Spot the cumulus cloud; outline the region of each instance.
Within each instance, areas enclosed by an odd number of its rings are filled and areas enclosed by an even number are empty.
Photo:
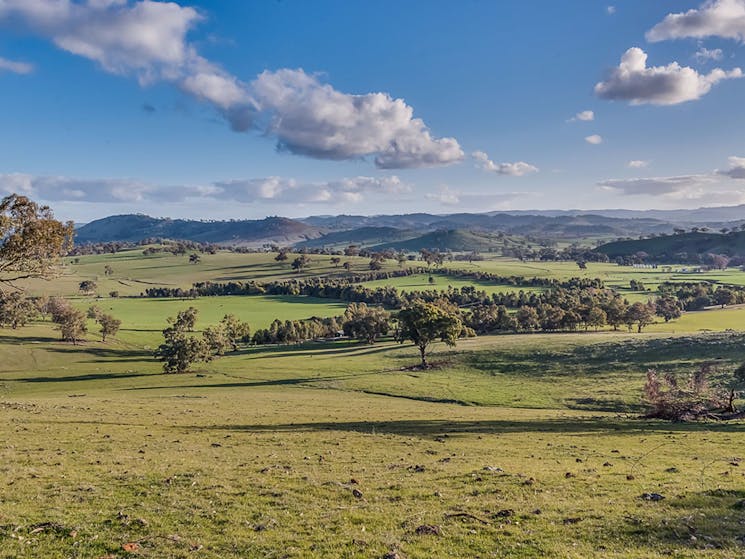
[[[401,99],[394,99],[384,93],[373,93],[362,95],[352,95],[340,92],[301,70],[284,69],[274,72],[264,71],[250,86],[256,101],[257,110],[269,115],[268,131],[277,137],[280,148],[294,153],[327,159],[348,159],[376,153],[375,163],[378,167],[388,169],[446,165],[462,161],[464,153],[454,138],[434,139],[422,120],[413,117],[413,109]]]
[[[728,160],[730,167],[729,169],[722,171],[717,171],[718,174],[729,177],[735,179],[745,179],[745,157],[730,156]]]
[[[629,101],[633,105],[647,104],[662,105],[673,105],[698,99],[709,92],[713,86],[725,79],[741,78],[743,74],[739,67],[727,72],[717,67],[707,74],[701,74],[689,67],[681,67],[676,61],[666,66],[647,67],[647,54],[640,48],[634,47],[627,50],[623,56],[619,66],[612,71],[607,80],[597,83],[595,87],[595,94],[604,99]]]
[[[615,14],[617,10],[615,6],[611,5],[610,5],[606,7],[606,11],[608,15],[613,15]]]
[[[0,0],[0,22],[12,23],[48,38],[61,49],[94,61],[107,72],[136,77],[143,86],[158,80],[173,83],[183,91],[214,106],[236,131],[254,130],[276,139],[280,150],[316,158],[337,160],[373,157],[377,167],[386,169],[440,166],[459,162],[465,156],[456,138],[435,138],[422,120],[414,117],[412,106],[385,93],[350,94],[341,92],[300,69],[283,69],[273,72],[265,71],[248,84],[199,54],[187,36],[204,17],[195,9],[168,2],[113,0]]]
[[[673,39],[717,37],[732,39],[739,41],[745,41],[745,0],[708,0],[697,9],[691,9],[685,12],[668,14],[663,20],[646,33],[647,41],[656,42]]]
[[[83,179],[58,176],[36,176],[29,174],[13,173],[0,175],[0,192],[7,194],[16,193],[30,196],[48,202],[77,202],[110,204],[156,202],[181,202],[188,199],[205,200],[224,200],[241,203],[307,204],[326,203],[330,205],[361,202],[368,196],[398,195],[410,192],[412,188],[396,176],[376,177],[361,176],[317,183],[303,183],[291,178],[273,177],[223,181],[197,186],[162,186],[129,179]]]
[[[482,151],[474,151],[471,156],[477,161],[476,166],[481,169],[489,172],[493,172],[500,175],[517,176],[523,176],[530,173],[534,173],[540,171],[537,167],[528,163],[521,161],[510,163],[496,163],[489,159],[488,155]]]
[[[569,122],[580,121],[594,121],[595,117],[594,111],[590,110],[586,110],[584,111],[578,112],[575,116],[570,119],[569,118]]]
[[[692,56],[701,64],[705,63],[709,61],[720,61],[723,57],[723,50],[718,48],[714,49],[708,49],[704,47],[700,47],[698,51]]]
[[[586,137],[585,136],[585,141],[590,144],[594,145],[598,145],[602,143],[603,143],[603,137],[597,134],[593,134]]]
[[[627,163],[628,168],[645,168],[649,166],[650,162],[649,160],[632,160]]]
[[[0,73],[6,71],[18,74],[29,74],[33,72],[34,68],[32,64],[16,61],[11,60],[1,57],[0,58]]]

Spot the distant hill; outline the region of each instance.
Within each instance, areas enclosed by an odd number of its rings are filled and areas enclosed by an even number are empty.
[[[337,216],[314,216],[301,220],[306,224],[334,231],[364,228],[391,228],[424,232],[442,230],[465,230],[489,232],[502,232],[526,236],[538,236],[553,239],[560,238],[570,240],[591,237],[597,238],[673,232],[672,223],[650,218],[616,218],[593,214],[536,215],[527,213],[517,215],[505,212],[499,213],[462,213],[445,215],[417,214],[366,216],[341,215]]]
[[[514,240],[504,235],[463,230],[442,230],[429,233],[410,239],[387,243],[375,246],[374,250],[386,250],[391,249],[395,250],[416,251],[423,249],[460,252],[469,251],[478,251],[485,252],[507,244],[514,244]]]
[[[651,258],[663,261],[684,260],[680,257],[684,254],[689,258],[695,255],[703,255],[709,253],[745,257],[745,230],[726,234],[706,232],[694,232],[643,239],[613,242],[600,246],[596,250],[608,255],[611,259],[621,256],[629,256],[641,252],[647,253]]]
[[[203,221],[157,218],[136,214],[112,216],[91,222],[76,230],[76,243],[87,243],[117,241],[130,241],[134,242],[153,237],[236,245],[252,245],[272,242],[280,244],[291,244],[319,236],[321,232],[316,228],[296,220],[280,217],[270,217],[260,220],[222,221]]]
[[[363,227],[344,231],[336,231],[324,234],[319,237],[300,242],[296,246],[303,248],[342,248],[352,245],[356,245],[365,247],[403,240],[410,239],[417,236],[416,232],[388,227]]]

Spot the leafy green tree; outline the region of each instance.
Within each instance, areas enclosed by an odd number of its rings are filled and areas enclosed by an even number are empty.
[[[654,309],[648,304],[640,302],[636,302],[629,307],[626,313],[625,322],[630,329],[636,323],[638,333],[641,333],[642,329],[648,325],[654,323]]]
[[[35,306],[32,301],[27,298],[24,293],[19,291],[4,293],[0,291],[0,326],[16,329],[24,326],[33,318],[37,311]]]
[[[341,258],[337,256],[335,256],[330,258],[330,262],[334,265],[335,268],[338,267],[339,263],[341,262]]]
[[[673,319],[679,318],[682,314],[682,308],[681,304],[677,298],[670,296],[664,296],[656,299],[656,314],[661,317],[667,322]]]
[[[174,326],[176,329],[190,332],[194,330],[195,325],[198,313],[198,309],[190,306],[188,309],[178,312],[177,316],[174,322]]]
[[[195,253],[191,253],[189,257],[189,263],[192,264],[198,264],[201,262],[201,258],[199,254]]]
[[[116,335],[121,327],[121,320],[120,320],[109,314],[99,313],[96,318],[100,328],[99,330],[101,334],[103,342],[106,342],[107,337]]]
[[[732,304],[736,302],[736,295],[731,289],[720,287],[714,292],[714,301],[723,308],[728,305]]]
[[[232,351],[237,351],[238,347],[238,342],[248,342],[250,339],[250,327],[248,323],[241,321],[233,314],[228,314],[223,317],[220,323]]]
[[[301,255],[294,259],[292,263],[292,269],[298,272],[302,271],[304,269],[308,266],[310,262],[310,258],[305,254],[301,254]]]
[[[46,206],[40,206],[26,197],[13,194],[0,200],[0,291],[17,281],[30,278],[50,279],[56,274],[60,260],[71,249],[74,230],[72,222],[65,224],[55,219],[50,208]]]
[[[398,329],[396,333],[396,339],[400,344],[410,340],[417,346],[420,352],[422,368],[427,368],[426,352],[430,345],[439,340],[450,346],[455,346],[458,338],[463,330],[463,324],[459,316],[451,311],[435,304],[421,301],[416,301],[398,312]]]
[[[516,313],[516,318],[520,329],[530,331],[540,329],[540,322],[538,314],[535,308],[528,306],[521,306]]]
[[[607,316],[605,311],[601,307],[597,306],[593,306],[588,312],[587,319],[586,323],[588,327],[593,327],[596,331],[607,323]]]
[[[378,337],[388,334],[391,327],[390,320],[390,313],[379,307],[369,307],[364,303],[351,303],[345,311],[343,319],[343,330],[345,335],[373,344]]]
[[[82,340],[83,335],[87,332],[86,315],[81,311],[70,307],[59,319],[57,323],[63,340],[71,342],[75,345]]]
[[[79,290],[81,293],[88,294],[94,293],[97,288],[97,283],[92,280],[83,280],[79,285]]]
[[[181,373],[187,371],[190,366],[197,362],[207,360],[210,356],[210,346],[204,339],[186,333],[189,326],[193,329],[197,313],[191,313],[192,307],[186,311],[179,312],[176,319],[168,318],[169,326],[163,330],[164,341],[155,352],[155,358],[163,362],[164,373]],[[189,320],[193,315],[194,321]]]

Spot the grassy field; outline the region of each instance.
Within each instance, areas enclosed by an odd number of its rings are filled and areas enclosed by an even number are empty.
[[[334,301],[284,297],[218,297],[193,300],[75,297],[81,309],[93,303],[123,319],[122,332],[104,345],[93,332],[78,346],[62,343],[49,321],[0,334],[0,557],[15,558],[330,558],[539,558],[734,558],[745,552],[745,502],[742,423],[670,423],[642,419],[641,389],[647,368],[690,374],[703,362],[717,363],[719,374],[726,375],[745,360],[745,334],[740,333],[744,309],[736,308],[687,313],[677,321],[652,325],[642,335],[623,332],[488,336],[463,340],[453,349],[436,345],[431,371],[416,371],[417,349],[387,340],[371,346],[348,341],[243,349],[179,375],[164,375],[151,356],[167,317],[190,305],[200,308],[199,329],[232,312],[258,329],[274,319],[339,314],[344,306]],[[292,273],[265,255],[220,255],[195,266],[184,263],[185,257],[127,255],[82,257],[58,283],[34,285],[37,291],[75,294],[79,280],[100,274],[99,283],[123,281],[187,285],[200,279],[278,277]],[[522,275],[521,263],[491,262],[480,264]],[[329,262],[317,257],[314,273],[339,273]],[[414,289],[421,277],[394,279],[400,289]],[[107,262],[115,269],[114,279],[100,279]],[[622,273],[627,269],[599,265],[595,272]],[[569,264],[560,264],[553,273],[575,275]],[[454,284],[451,278],[436,277],[438,289]],[[733,284],[740,272],[726,273]],[[661,501],[641,497],[659,493]]]

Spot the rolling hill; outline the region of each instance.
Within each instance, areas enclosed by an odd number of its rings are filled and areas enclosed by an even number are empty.
[[[134,242],[155,237],[234,245],[252,245],[266,243],[291,244],[320,236],[319,230],[302,222],[282,217],[270,217],[260,220],[218,221],[204,221],[158,218],[137,214],[128,214],[107,217],[87,224],[76,230],[76,243],[86,243],[120,241],[130,241]]]
[[[693,260],[697,257],[709,253],[745,257],[745,230],[726,234],[706,232],[695,232],[673,235],[668,235],[646,239],[632,240],[613,242],[600,246],[596,250],[607,255],[612,259],[621,256],[629,256],[641,252],[648,254],[650,258],[662,261],[678,261]]]

